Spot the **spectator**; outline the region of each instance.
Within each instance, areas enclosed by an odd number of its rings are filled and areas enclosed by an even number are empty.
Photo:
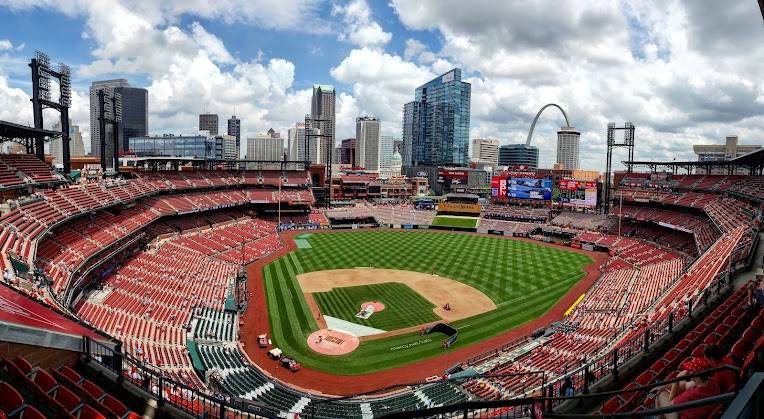
[[[560,396],[563,397],[572,397],[574,394],[574,388],[572,380],[570,376],[567,376],[564,380],[562,385],[560,388]]]
[[[6,284],[11,285],[13,279],[13,275],[11,269],[12,268],[7,268],[3,273],[3,278]]]
[[[716,345],[712,344],[704,348],[703,353],[704,357],[710,368],[718,368],[728,364],[732,364],[729,359],[724,359],[721,349]],[[713,373],[712,380],[715,381],[719,388],[720,392],[724,393],[733,390],[736,384],[736,375],[734,371],[730,370],[722,370]]]
[[[663,408],[682,404],[715,396],[720,394],[719,388],[716,382],[709,377],[708,373],[691,378],[689,383],[681,381],[676,382],[672,384],[669,390],[660,391],[656,399],[656,408]],[[710,417],[717,405],[711,404],[703,406],[663,415],[661,416],[669,419],[698,419]],[[711,368],[704,358],[693,358],[680,365],[681,370],[677,377],[678,378],[688,375],[702,372]]]

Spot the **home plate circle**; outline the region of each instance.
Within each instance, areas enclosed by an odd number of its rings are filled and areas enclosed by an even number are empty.
[[[311,334],[307,340],[308,346],[314,351],[326,355],[343,355],[352,352],[358,347],[360,342],[358,337],[343,332],[325,329],[322,329]]]
[[[379,312],[385,309],[385,305],[383,303],[375,301],[371,301],[369,302],[365,302],[361,304],[361,311],[370,306],[373,306],[374,309],[373,312]]]

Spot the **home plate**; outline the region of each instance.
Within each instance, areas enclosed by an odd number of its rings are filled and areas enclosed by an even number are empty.
[[[309,347],[316,352],[326,355],[343,355],[352,352],[359,346],[359,338],[347,333],[326,329],[322,329],[313,333],[308,337],[307,342]]]

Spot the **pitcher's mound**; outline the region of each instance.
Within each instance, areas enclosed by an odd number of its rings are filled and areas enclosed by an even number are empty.
[[[366,302],[362,303],[360,309],[363,310],[370,305],[374,307],[374,312],[379,312],[385,309],[385,305],[383,303],[375,301],[370,301],[372,302]]]
[[[359,345],[359,341],[358,337],[342,332],[325,329],[322,329],[313,333],[308,337],[307,342],[309,346],[313,351],[326,355],[343,355],[354,351]]]

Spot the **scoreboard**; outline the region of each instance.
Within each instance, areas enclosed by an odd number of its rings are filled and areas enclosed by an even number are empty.
[[[559,180],[559,193],[558,202],[564,206],[579,207],[594,208],[597,204],[597,182],[591,181],[584,181],[565,179]]]

